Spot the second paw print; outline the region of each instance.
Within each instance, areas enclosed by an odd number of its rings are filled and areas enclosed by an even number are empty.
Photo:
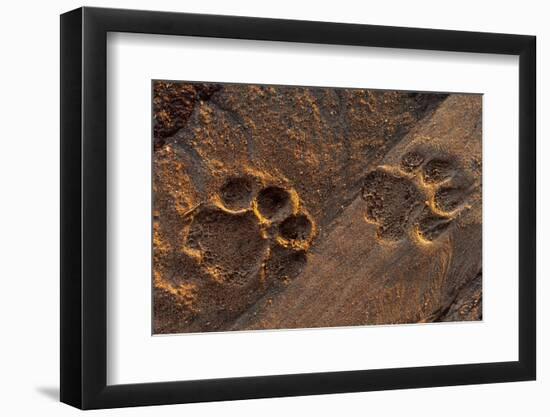
[[[409,151],[402,156],[398,165],[380,166],[367,174],[363,183],[362,196],[366,203],[366,220],[377,225],[377,236],[384,241],[398,241],[408,236],[416,237],[425,242],[433,242],[448,231],[459,213],[468,206],[468,198],[473,188],[472,182],[468,180],[464,172],[459,169],[455,159],[449,156],[435,156],[427,157],[425,153],[418,151]]]

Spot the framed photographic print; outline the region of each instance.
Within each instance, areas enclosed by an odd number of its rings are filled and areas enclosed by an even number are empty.
[[[536,233],[535,196],[535,38],[531,36],[81,7],[61,17],[61,401],[85,409],[533,380],[536,374],[535,259]]]

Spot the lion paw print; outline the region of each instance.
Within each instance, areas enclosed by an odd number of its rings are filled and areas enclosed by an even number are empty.
[[[302,269],[306,261],[306,253],[315,235],[315,226],[295,191],[278,185],[263,186],[257,178],[246,176],[228,178],[223,184],[218,192],[209,202],[198,206],[189,214],[190,220],[184,241],[185,250],[194,257],[214,281],[234,287],[257,287],[269,279],[275,278],[284,281],[294,278]]]
[[[466,201],[472,185],[468,185],[464,175],[459,172],[452,158],[446,157],[436,157],[429,159],[419,152],[411,151],[402,156],[399,166],[380,166],[366,175],[362,191],[362,196],[366,203],[366,220],[377,225],[377,236],[383,240],[398,241],[413,233],[424,241],[434,241],[447,231],[460,211],[466,207]]]

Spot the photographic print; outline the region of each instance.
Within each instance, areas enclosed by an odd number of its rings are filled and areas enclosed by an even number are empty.
[[[152,85],[153,218],[152,223],[153,334],[164,334],[472,321],[482,320],[482,94],[473,94],[298,86],[239,84],[153,80]]]

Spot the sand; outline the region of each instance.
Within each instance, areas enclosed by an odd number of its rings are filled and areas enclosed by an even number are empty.
[[[374,90],[167,82],[154,83],[153,229],[153,333],[167,333],[275,329],[480,320],[482,316],[481,225],[481,128],[482,104],[481,95],[416,93]]]

